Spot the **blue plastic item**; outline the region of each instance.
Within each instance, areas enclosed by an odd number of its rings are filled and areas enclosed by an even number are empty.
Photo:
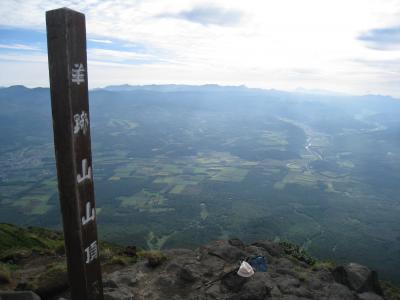
[[[257,256],[252,258],[249,260],[249,263],[256,272],[267,272],[268,266],[267,267],[267,262],[265,258],[266,257],[261,256]]]

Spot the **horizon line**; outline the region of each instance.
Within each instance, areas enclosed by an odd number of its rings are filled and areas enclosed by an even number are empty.
[[[135,84],[125,83],[120,84],[114,84],[108,85],[101,87],[89,88],[89,91],[93,91],[106,90],[112,88],[116,88],[125,86],[128,87],[150,87],[171,86],[194,87],[208,87],[210,86],[222,88],[241,88],[250,90],[269,91],[283,92],[287,93],[296,94],[306,94],[316,96],[352,97],[362,97],[371,96],[384,97],[391,98],[396,100],[400,100],[400,96],[398,97],[392,95],[384,94],[376,94],[372,93],[362,94],[356,94],[345,92],[321,89],[310,89],[299,87],[290,90],[271,88],[250,87],[244,84],[232,85],[226,85],[215,83],[196,84],[164,83]],[[50,89],[50,86],[30,86],[22,84],[17,84],[13,85],[5,86],[0,86],[0,90],[5,89],[19,87],[32,90],[35,89]]]

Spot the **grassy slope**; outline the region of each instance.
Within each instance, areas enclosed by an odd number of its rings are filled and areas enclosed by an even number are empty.
[[[0,223],[0,290],[5,289],[14,289],[19,284],[23,283],[25,289],[36,291],[40,295],[45,295],[43,291],[51,289],[65,288],[67,285],[65,253],[64,248],[64,241],[62,232],[36,227],[30,227],[24,228],[9,224]],[[128,255],[123,252],[125,248],[108,242],[100,241],[100,259],[102,266],[103,272],[110,272],[128,264],[135,263],[137,258]]]
[[[63,233],[61,232],[43,228],[35,227],[29,227],[25,228],[13,225],[12,224],[0,223],[0,260],[10,254],[20,251],[24,251],[35,252],[40,254],[53,253],[63,253],[64,242]],[[124,248],[108,242],[100,241],[100,247],[104,249],[108,249],[114,252],[120,251]]]
[[[56,251],[61,248],[62,249],[64,243],[63,238],[63,234],[60,232],[50,230],[42,228],[33,227],[23,228],[8,224],[0,223],[0,259],[7,255],[17,251],[23,250],[41,253],[45,253],[51,251]]]

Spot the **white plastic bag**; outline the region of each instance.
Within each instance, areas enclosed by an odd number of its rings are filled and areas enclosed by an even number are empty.
[[[238,275],[242,277],[251,277],[254,273],[254,271],[250,264],[249,264],[245,261],[243,261],[240,266],[238,272],[237,270],[237,275]]]

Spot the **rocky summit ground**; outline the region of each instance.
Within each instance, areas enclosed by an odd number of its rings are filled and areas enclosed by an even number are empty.
[[[258,242],[247,246],[238,239],[226,241],[218,241],[195,250],[170,250],[164,252],[165,256],[155,260],[140,261],[133,265],[106,275],[104,279],[105,299],[163,300],[168,299],[181,300],[241,299],[246,300],[281,299],[317,299],[344,300],[359,299],[368,300],[389,299],[385,296],[378,280],[376,272],[370,270],[366,267],[354,263],[346,266],[334,267],[330,264],[312,261],[305,256],[297,254],[294,248],[286,247],[282,244],[269,241]],[[268,259],[268,272],[257,272],[249,278],[240,277],[236,273],[242,259],[256,255],[262,255]],[[390,296],[390,299],[400,299],[395,296]]]
[[[292,243],[284,242],[261,241],[250,244],[245,244],[237,239],[214,242],[194,250],[176,249],[161,251],[142,251],[133,246],[124,247],[102,242],[100,256],[102,264],[105,299],[138,300],[208,300],[241,299],[245,300],[272,299],[321,299],[338,300],[355,299],[372,300],[377,299],[400,300],[400,290],[392,285],[378,280],[378,274],[364,266],[353,263],[343,266],[336,266],[334,262],[326,262],[317,260],[308,255],[302,248]],[[35,228],[22,228],[4,223],[0,228],[0,300],[33,299],[70,299],[69,293],[62,234],[45,229]],[[267,272],[257,272],[249,278],[244,278],[237,275],[237,270],[244,259],[262,255],[268,262]]]

